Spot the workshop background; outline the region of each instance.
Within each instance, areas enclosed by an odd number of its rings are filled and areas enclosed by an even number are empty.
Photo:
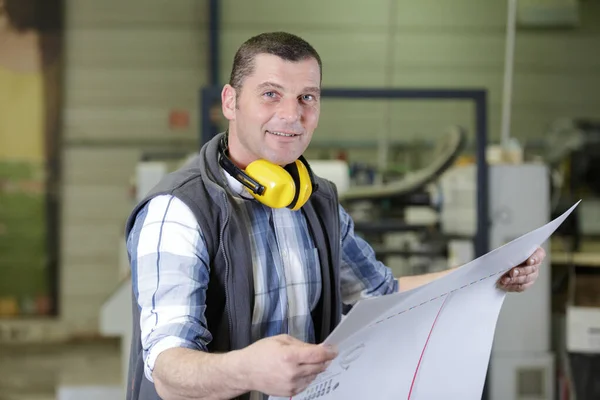
[[[447,166],[435,169],[436,188],[419,189],[431,198],[429,206],[418,200],[409,209],[402,199],[349,204],[358,222],[396,216],[402,229],[383,224],[361,225],[396,272],[413,273],[443,268],[478,254],[477,246],[470,249],[466,235],[489,251],[503,241],[475,220],[482,204],[494,209],[494,165],[543,165],[541,176],[548,181],[534,197],[528,195],[529,181],[515,182],[511,195],[517,216],[539,206],[546,221],[579,198],[584,198],[574,223],[564,227],[548,245],[547,279],[542,279],[531,303],[549,311],[541,329],[522,337],[549,337],[540,341],[542,357],[516,359],[497,368],[506,374],[489,374],[488,383],[505,391],[485,390],[488,399],[590,399],[600,395],[600,282],[595,267],[600,266],[600,178],[593,178],[600,151],[600,0],[511,1],[443,0],[307,0],[303,2],[215,0],[0,0],[0,400],[122,399],[128,343],[129,280],[123,233],[124,223],[136,199],[153,178],[177,166],[225,123],[214,111],[210,94],[228,80],[234,51],[248,38],[263,31],[285,30],[300,35],[313,44],[323,59],[323,88],[347,89],[363,95],[372,89],[398,89],[403,98],[324,98],[319,128],[308,151],[309,159],[339,161],[347,168],[347,189],[403,180],[415,171],[428,171],[431,163],[449,152],[453,166],[474,166],[483,159],[490,164],[489,196],[481,196],[474,173],[463,176]],[[466,228],[448,228],[461,186],[470,196],[457,214],[473,223]],[[442,140],[457,125],[467,140],[455,149]],[[22,30],[5,23],[12,14],[27,22]],[[436,191],[453,190],[454,200],[434,200]],[[488,144],[483,155],[477,150],[483,135]],[[512,40],[510,15],[516,15]]]

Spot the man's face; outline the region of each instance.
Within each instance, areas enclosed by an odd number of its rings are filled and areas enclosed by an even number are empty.
[[[274,55],[260,54],[255,57],[253,73],[244,79],[241,90],[237,92],[227,85],[223,91],[223,112],[230,121],[229,151],[233,160],[243,167],[257,159],[264,159],[280,165],[286,165],[297,159],[309,145],[313,133],[317,126],[320,112],[320,70],[317,61],[311,58],[296,62],[286,61]]]

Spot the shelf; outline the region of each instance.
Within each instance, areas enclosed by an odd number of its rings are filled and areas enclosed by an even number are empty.
[[[565,265],[571,265],[571,264],[582,267],[600,268],[600,253],[594,252],[578,252],[574,253],[562,252],[552,252],[550,256],[550,260],[552,264]]]
[[[433,227],[430,225],[416,225],[408,224],[402,221],[387,220],[389,221],[379,221],[375,222],[359,221],[355,221],[355,231],[363,233],[376,233],[399,232],[423,232],[430,231]]]
[[[414,251],[401,249],[397,249],[390,247],[379,245],[372,245],[373,249],[378,257],[396,256],[403,257],[445,257],[446,253],[444,249],[439,249],[428,251]]]

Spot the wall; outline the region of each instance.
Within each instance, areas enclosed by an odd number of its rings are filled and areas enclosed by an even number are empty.
[[[207,43],[206,26],[206,2],[193,0],[164,1],[158,0],[116,1],[70,0],[67,6],[67,54],[65,123],[63,232],[62,239],[62,318],[76,333],[96,330],[98,308],[114,288],[119,277],[117,267],[125,219],[132,206],[129,184],[142,151],[171,148],[178,143],[184,148],[195,149],[197,140],[197,89],[205,84]],[[189,127],[179,130],[169,129],[169,112],[175,109],[187,110],[191,116]]]
[[[235,0],[223,0],[223,74],[227,72],[236,47],[250,35],[269,30],[285,30],[300,34],[314,44],[324,60],[324,87],[485,88],[489,94],[489,127],[491,140],[499,140],[505,47],[506,1],[483,2],[475,0],[457,0],[450,2],[434,0],[404,0],[359,2],[310,0],[295,4],[263,0],[241,3]],[[512,135],[523,140],[542,137],[549,122],[558,117],[585,116],[600,117],[600,51],[600,2],[580,2],[581,28],[573,30],[519,30],[516,44]],[[389,135],[391,140],[407,140],[415,138],[434,137],[449,124],[458,123],[464,125],[473,133],[472,108],[467,102],[447,101],[409,102],[371,102],[330,100],[324,102],[321,124],[313,142],[330,143],[345,139],[360,143]]]
[[[94,334],[97,329],[99,307],[115,288],[120,277],[118,271],[119,250],[125,219],[132,206],[129,185],[137,162],[145,150],[152,151],[176,148],[194,150],[197,145],[197,89],[206,83],[207,23],[206,1],[180,0],[173,2],[158,0],[117,1],[67,0],[66,5],[66,53],[63,169],[60,292],[60,320],[43,322],[26,331],[24,322],[14,322],[10,331],[0,329],[0,337],[51,339],[69,334],[81,335]],[[188,110],[191,116],[189,127],[177,130],[169,128],[169,112],[173,109]]]

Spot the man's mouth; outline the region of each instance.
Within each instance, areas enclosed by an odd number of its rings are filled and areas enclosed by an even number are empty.
[[[266,132],[277,136],[288,137],[293,137],[301,135],[299,134],[289,132],[273,131],[269,131],[267,130]]]

